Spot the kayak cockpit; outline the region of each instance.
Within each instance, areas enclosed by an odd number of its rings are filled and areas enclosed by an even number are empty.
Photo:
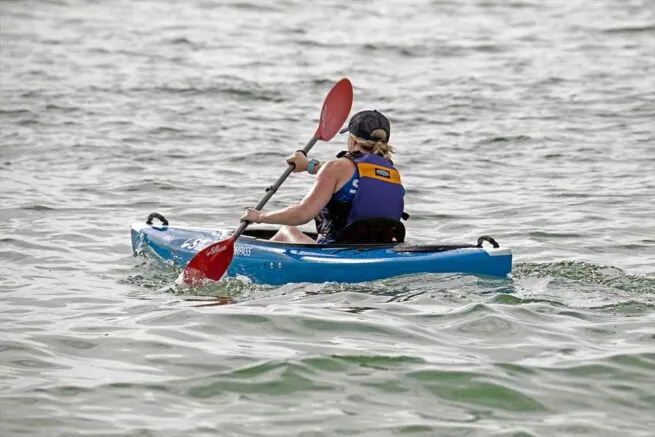
[[[334,236],[334,244],[354,244],[358,245],[367,244],[377,244],[390,245],[404,243],[406,233],[404,225],[398,220],[386,218],[368,218],[358,220],[348,225]],[[302,232],[306,235],[316,241],[318,236],[317,232]],[[273,235],[260,235],[255,237],[269,240]],[[246,230],[243,235],[253,235]]]
[[[469,248],[482,248],[484,243],[487,242],[495,249],[499,248],[499,244],[491,237],[487,236],[480,236],[476,244],[456,243],[428,244],[411,244],[403,242],[377,243],[342,243],[320,244],[294,243],[269,241],[279,229],[275,228],[258,228],[254,227],[246,230],[241,237],[251,238],[269,244],[290,247],[321,248],[346,248],[363,250],[368,249],[392,248],[394,252],[411,252],[415,253],[426,252],[441,252],[458,249]],[[315,241],[318,236],[316,232],[303,232]]]

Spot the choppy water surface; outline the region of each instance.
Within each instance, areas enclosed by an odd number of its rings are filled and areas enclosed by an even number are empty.
[[[525,436],[651,436],[655,427],[655,9],[649,0],[601,1],[296,1],[88,2],[2,1],[0,7],[0,434],[4,436],[354,435]],[[392,139],[407,190],[408,236],[412,241],[471,241],[487,233],[515,251],[513,278],[494,279],[457,275],[427,275],[354,285],[291,284],[275,288],[232,282],[192,293],[174,284],[177,272],[149,258],[131,256],[129,225],[156,210],[178,225],[235,227],[243,207],[253,205],[284,169],[283,157],[304,145],[314,131],[323,97],[335,81],[347,75],[355,85],[355,110],[376,107],[392,118]],[[307,175],[290,178],[269,205],[278,208],[299,199],[312,181]],[[313,155],[325,160],[342,148],[343,138],[317,145]]]

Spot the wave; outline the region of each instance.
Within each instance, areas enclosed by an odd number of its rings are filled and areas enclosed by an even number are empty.
[[[630,34],[637,33],[648,33],[655,32],[655,24],[644,24],[646,25],[623,26],[608,28],[603,30],[602,33],[613,34],[621,34],[626,33]]]
[[[561,261],[550,263],[518,263],[514,265],[512,276],[516,278],[536,277],[541,278],[547,277],[565,279],[575,282],[590,285],[600,285],[618,290],[634,293],[647,294],[655,294],[655,277],[628,274],[616,267],[595,264],[579,261]]]
[[[168,85],[149,87],[135,87],[123,90],[124,92],[133,93],[156,93],[191,96],[230,96],[239,99],[279,103],[285,101],[285,97],[279,92],[246,85],[232,86],[234,85],[185,85],[181,84],[179,85]]]

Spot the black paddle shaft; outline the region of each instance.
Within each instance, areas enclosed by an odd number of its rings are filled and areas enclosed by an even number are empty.
[[[262,209],[279,188],[282,184],[293,171],[296,166],[293,164],[289,164],[289,166],[278,180],[271,186],[266,189],[266,194],[256,206],[255,209],[259,211]],[[241,224],[233,234],[232,239],[235,240],[242,234],[251,222],[245,221],[241,223]],[[312,139],[307,144],[303,150],[305,157],[311,149],[319,139],[315,134]]]

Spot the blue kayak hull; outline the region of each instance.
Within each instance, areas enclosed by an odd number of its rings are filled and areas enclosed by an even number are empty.
[[[235,256],[226,274],[227,277],[245,276],[254,283],[276,285],[305,282],[314,283],[334,282],[345,283],[357,283],[387,278],[400,275],[423,273],[464,273],[505,277],[511,272],[512,254],[510,249],[500,248],[433,246],[413,246],[405,244],[387,245],[304,245],[273,242],[252,236],[242,235],[235,245]],[[132,246],[135,254],[141,253],[146,248],[164,260],[171,262],[183,269],[197,252],[212,243],[224,239],[229,235],[227,231],[151,225],[137,223],[132,226],[131,232]]]

